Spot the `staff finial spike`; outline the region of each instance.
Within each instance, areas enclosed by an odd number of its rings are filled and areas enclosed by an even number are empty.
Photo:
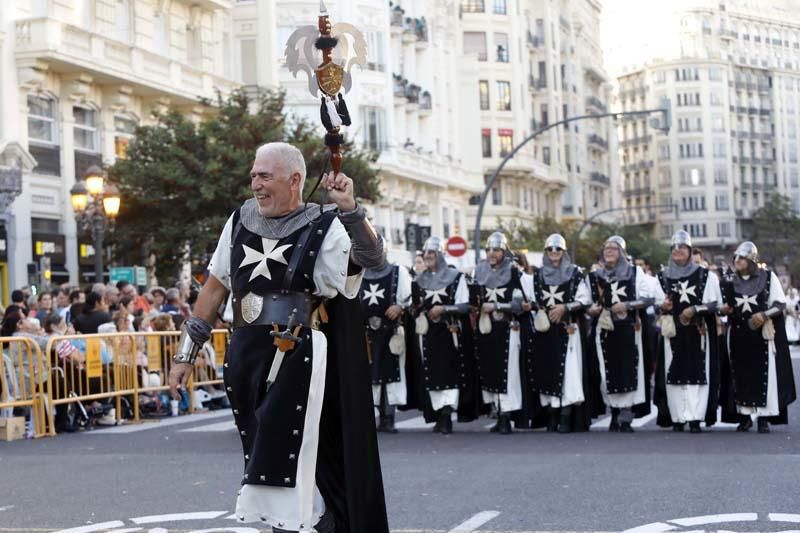
[[[323,0],[320,0],[320,13],[323,17],[324,16],[328,15],[328,12]]]

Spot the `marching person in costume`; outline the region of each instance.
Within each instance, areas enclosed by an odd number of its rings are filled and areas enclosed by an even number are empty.
[[[703,420],[709,426],[716,422],[719,363],[715,315],[721,304],[721,296],[718,278],[703,267],[692,261],[692,243],[690,235],[685,230],[679,230],[672,236],[670,264],[659,273],[658,278],[666,297],[661,307],[661,330],[663,350],[660,354],[656,379],[657,385],[658,424],[666,427],[671,423],[674,431],[683,431],[687,421],[692,434],[701,432],[700,424]]]
[[[469,290],[464,275],[447,265],[443,252],[443,243],[439,237],[431,236],[423,245],[423,254],[426,270],[419,274],[412,284],[412,302],[417,316],[415,329],[418,339],[423,366],[423,385],[429,396],[432,408],[436,415],[434,431],[446,434],[452,433],[452,414],[459,406],[459,387],[466,372],[461,336],[461,324],[459,318],[469,314]]]
[[[493,403],[498,414],[498,422],[490,431],[509,435],[512,431],[510,414],[522,409],[522,388],[520,366],[522,346],[518,316],[531,311],[531,297],[530,276],[524,281],[522,271],[514,263],[505,234],[496,231],[489,236],[486,247],[486,258],[477,265],[474,275],[474,282],[479,310],[477,345],[478,362],[483,400],[486,404]]]
[[[784,324],[785,295],[778,278],[774,273],[758,266],[758,251],[754,243],[747,241],[740,244],[734,254],[734,272],[728,272],[722,284],[723,307],[722,312],[729,316],[728,346],[732,379],[727,381],[732,385],[732,395],[740,421],[736,431],[748,431],[752,426],[752,418],[757,418],[759,433],[769,433],[771,424],[788,424],[787,406],[796,399],[796,394],[790,354]]]
[[[374,405],[379,409],[379,418],[378,432],[397,433],[394,422],[396,406],[404,406],[407,401],[405,332],[401,320],[403,310],[408,307],[411,299],[411,277],[407,269],[387,262],[381,268],[365,270],[361,288],[361,304],[366,327],[366,332],[371,368],[371,375]]]
[[[590,285],[593,303],[589,313],[599,317],[595,337],[596,350],[600,367],[601,389],[605,403],[613,409],[609,431],[632,432],[633,408],[646,402],[646,386],[641,325],[637,311],[653,304],[660,305],[665,297],[660,287],[648,283],[641,269],[628,261],[625,240],[619,236],[612,236],[605,243],[602,254],[602,267],[590,274]]]
[[[559,234],[554,234],[545,239],[543,265],[534,276],[534,293],[538,309],[534,323],[537,333],[533,336],[532,365],[531,375],[533,389],[539,393],[541,406],[549,408],[548,431],[570,432],[573,428],[573,407],[583,404],[586,398],[584,391],[584,363],[580,317],[583,310],[591,304],[591,292],[582,270],[572,263],[568,254],[564,237]]]
[[[226,356],[224,380],[244,454],[244,471],[235,514],[240,521],[259,522],[278,532],[368,532],[388,533],[388,529],[368,377],[369,370],[358,296],[363,268],[378,267],[384,263],[384,243],[365,218],[365,210],[354,201],[352,180],[343,174],[326,174],[322,182],[335,206],[303,205],[301,196],[307,168],[300,150],[285,143],[268,143],[257,150],[250,176],[253,195],[228,219],[209,267],[211,275],[198,296],[193,317],[185,322],[169,380],[174,397],[188,380],[198,351],[208,339],[218,309],[229,290],[233,293],[233,331]]]

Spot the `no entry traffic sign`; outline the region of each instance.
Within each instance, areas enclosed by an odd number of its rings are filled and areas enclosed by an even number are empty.
[[[446,250],[449,255],[454,257],[458,257],[462,256],[466,253],[467,249],[467,243],[465,239],[458,235],[454,235],[447,240],[446,246]]]

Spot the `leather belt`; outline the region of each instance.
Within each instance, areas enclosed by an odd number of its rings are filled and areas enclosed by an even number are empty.
[[[309,293],[292,291],[288,292],[272,292],[261,295],[250,292],[233,292],[232,300],[234,314],[233,329],[241,327],[278,324],[286,326],[293,313],[292,324],[310,326],[312,313],[319,304],[319,299]]]

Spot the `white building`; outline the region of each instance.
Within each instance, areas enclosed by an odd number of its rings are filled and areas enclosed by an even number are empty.
[[[137,124],[150,120],[151,112],[175,105],[191,114],[200,114],[199,97],[213,97],[215,87],[227,92],[232,86],[230,0],[3,0],[0,4],[0,161],[6,156],[23,161],[22,193],[12,204],[10,221],[4,230],[8,235],[7,273],[3,268],[4,282],[15,288],[29,283],[27,265],[36,263],[41,255],[50,255],[54,281],[84,282],[92,278],[93,251],[87,238],[79,237],[69,198],[69,190],[91,164],[111,165],[116,157],[124,157],[126,144]]]
[[[678,39],[674,58],[651,59],[645,66],[619,75],[618,105],[622,111],[654,107],[663,95],[672,101],[672,128],[667,138],[648,131],[644,120],[625,123],[621,129],[620,152],[625,202],[633,211],[633,221],[655,224],[659,235],[666,239],[680,227],[690,232],[696,243],[715,252],[729,251],[746,236],[750,215],[775,193],[790,197],[796,211],[800,212],[800,180],[798,172],[798,128],[800,124],[800,16],[792,2],[716,1],[695,1],[679,13],[674,35]],[[635,209],[644,205],[674,203],[676,210]]]
[[[378,152],[382,199],[369,207],[374,223],[389,244],[389,260],[411,265],[413,251],[419,248],[428,234],[446,237],[456,234],[466,235],[467,208],[470,197],[482,191],[479,118],[473,107],[478,100],[478,62],[461,54],[457,2],[409,0],[390,6],[386,0],[330,1],[325,4],[333,22],[350,22],[364,33],[368,46],[368,65],[366,69],[355,68],[353,72],[354,85],[346,97],[354,125],[346,132],[361,145]],[[298,26],[316,24],[319,1],[278,1],[274,2],[240,1],[234,10],[234,26],[237,76],[244,85],[279,86],[287,93],[287,110],[319,125],[319,100],[309,93],[307,80],[302,73],[295,79],[283,63],[286,40]]]
[[[601,6],[597,0],[461,0],[463,52],[475,56],[481,65],[479,110],[481,121],[483,173],[489,177],[508,153],[534,131],[565,118],[607,112],[611,86],[602,66],[603,58],[598,44]],[[483,231],[493,229],[501,219],[505,222],[530,223],[540,216],[586,218],[615,205],[612,182],[616,174],[615,140],[610,119],[580,121],[549,130],[527,145],[506,164],[487,201]]]

